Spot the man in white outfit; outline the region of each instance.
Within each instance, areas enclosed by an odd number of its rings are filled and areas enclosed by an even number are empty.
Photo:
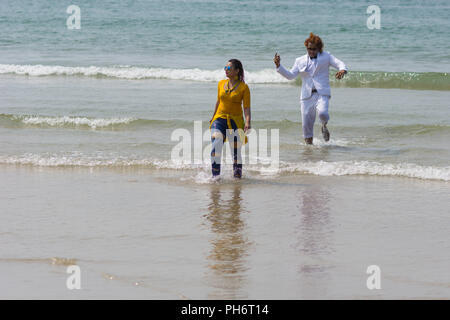
[[[309,38],[305,40],[305,46],[307,49],[307,54],[296,59],[294,64],[290,71],[284,68],[280,63],[280,57],[276,52],[274,60],[278,73],[290,80],[295,79],[299,74],[302,79],[301,98],[300,98],[303,134],[306,144],[313,144],[313,129],[316,116],[316,109],[322,124],[322,133],[325,141],[329,141],[330,135],[327,126],[329,119],[328,108],[331,95],[329,80],[329,67],[331,66],[339,70],[335,75],[336,79],[341,79],[347,72],[347,68],[343,62],[336,58],[328,52],[322,52],[323,45],[322,40],[318,36],[311,33]]]

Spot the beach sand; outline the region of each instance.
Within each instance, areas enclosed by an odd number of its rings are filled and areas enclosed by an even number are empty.
[[[120,299],[406,299],[438,299],[450,297],[449,252],[450,219],[447,206],[450,187],[447,182],[394,177],[345,176],[341,177],[299,176],[283,175],[277,178],[247,176],[238,181],[225,177],[219,182],[192,183],[201,172],[160,170],[143,168],[57,168],[5,165],[0,167],[0,197],[2,204],[0,231],[2,250],[0,261],[0,299],[81,299],[105,298]],[[81,272],[81,290],[67,290],[68,265],[79,265]],[[378,265],[381,271],[381,289],[368,290],[366,283],[369,276],[366,272],[369,265]]]

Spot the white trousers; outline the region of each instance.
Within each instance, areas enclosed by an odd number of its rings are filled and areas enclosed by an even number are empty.
[[[310,98],[304,100],[300,100],[302,119],[302,124],[303,134],[304,138],[309,138],[313,137],[313,133],[314,125],[316,117],[316,110],[322,123],[328,122],[329,118],[328,110],[329,104],[329,96],[325,95],[320,95],[315,91]]]

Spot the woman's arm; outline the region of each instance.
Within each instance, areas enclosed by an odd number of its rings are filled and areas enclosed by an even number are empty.
[[[243,98],[243,103],[245,118],[244,132],[247,132],[251,127],[251,111],[250,107],[251,103],[250,92],[249,87],[246,85]]]
[[[211,123],[217,111],[218,107],[220,103],[220,89],[221,81],[219,81],[217,89],[217,101],[216,103],[214,112],[212,117],[210,121],[210,123]]]
[[[215,109],[212,117],[210,121],[210,123],[211,123],[217,111],[219,104],[219,100],[217,100],[215,107]]]
[[[245,119],[244,132],[247,132],[250,128],[251,130],[251,110],[249,106],[248,108],[244,108]]]

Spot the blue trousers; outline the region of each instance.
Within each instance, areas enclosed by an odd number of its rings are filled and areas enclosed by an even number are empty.
[[[211,133],[212,149],[211,153],[212,175],[215,176],[220,175],[222,150],[225,138],[226,136],[230,144],[230,148],[233,153],[233,169],[234,177],[240,178],[242,174],[241,144],[239,135],[237,129],[236,123],[232,120],[230,120],[231,124],[233,130],[227,130],[227,119],[219,118],[212,123],[211,128]]]

